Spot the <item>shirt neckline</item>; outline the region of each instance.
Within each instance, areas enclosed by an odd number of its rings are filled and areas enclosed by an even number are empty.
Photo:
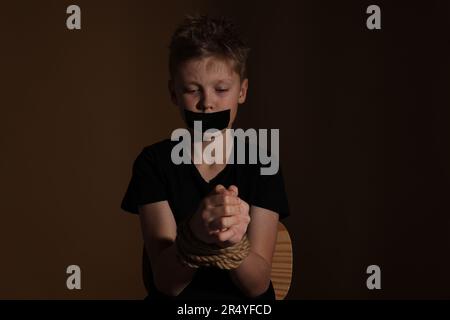
[[[234,138],[230,136],[228,137],[232,143],[232,146],[230,150],[229,159],[224,168],[216,174],[213,178],[208,181],[203,177],[196,166],[192,160],[191,154],[189,152],[189,156],[191,160],[189,165],[190,165],[195,176],[205,184],[210,185],[219,179],[228,171],[230,166],[232,165],[228,162],[230,162],[230,158],[233,157],[234,159],[234,151],[235,153],[234,146],[235,148],[234,142]]]
[[[221,178],[226,172],[230,166],[230,165],[231,164],[227,163],[224,168],[220,171],[212,178],[208,181],[203,177],[194,163],[191,163],[190,166],[192,168],[191,170],[193,171],[195,176],[204,183],[209,185]]]

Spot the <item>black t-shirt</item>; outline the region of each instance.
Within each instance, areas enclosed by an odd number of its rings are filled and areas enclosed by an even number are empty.
[[[234,164],[227,164],[223,170],[209,182],[205,181],[193,163],[176,165],[172,162],[171,155],[172,149],[178,142],[167,139],[144,148],[134,161],[131,180],[121,204],[122,209],[130,213],[139,214],[137,206],[160,201],[167,200],[178,225],[185,218],[196,211],[202,199],[211,192],[216,185],[221,184],[228,188],[231,184],[238,187],[239,197],[249,204],[274,211],[279,214],[280,220],[290,215],[288,205],[281,168],[273,175],[260,175],[261,164],[237,164],[236,154]],[[234,284],[229,276],[228,271],[210,267],[211,268],[198,268],[191,282],[177,297],[181,299],[245,299],[244,295]],[[150,298],[169,298],[156,289],[153,282],[152,272],[148,257],[144,247],[143,254],[143,269],[144,283]],[[258,298],[265,299],[274,299],[274,291],[271,283],[269,289]],[[246,149],[248,158],[249,146],[246,142]]]

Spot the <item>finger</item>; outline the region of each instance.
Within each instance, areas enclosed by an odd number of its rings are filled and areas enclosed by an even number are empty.
[[[240,210],[239,206],[216,206],[218,207],[214,207],[209,210],[209,216],[208,223],[211,223],[212,221],[225,216],[231,216],[240,215]]]
[[[219,184],[217,185],[216,185],[212,192],[214,194],[219,194],[224,191],[226,191],[226,189],[223,185]]]
[[[240,200],[240,204],[241,212],[246,215],[250,214],[249,213],[249,211],[250,207],[248,203],[241,199]]]
[[[221,232],[223,232],[227,230],[229,228],[224,228],[222,229],[210,230],[209,233],[209,235],[215,235]]]
[[[218,241],[223,242],[227,241],[232,238],[237,234],[237,231],[235,227],[232,227],[226,230],[227,231],[217,233],[216,236],[218,240]]]
[[[230,186],[229,186],[228,190],[232,192],[237,198],[238,195],[238,190],[237,186],[233,185],[232,185]]]
[[[241,203],[240,199],[239,198],[232,195],[219,194],[217,195],[213,195],[208,197],[207,201],[207,205],[211,207],[229,205],[240,205]]]
[[[210,229],[217,230],[221,230],[227,229],[240,222],[239,216],[235,215],[236,216],[224,216],[216,219],[212,221],[209,225]]]

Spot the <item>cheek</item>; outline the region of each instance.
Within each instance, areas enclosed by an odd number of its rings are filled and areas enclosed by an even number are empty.
[[[230,105],[229,106],[230,110],[231,108],[230,115],[230,122],[233,123],[235,121],[237,113],[238,106],[236,101],[234,101],[234,104]]]
[[[179,100],[181,103],[180,107],[184,109],[193,110],[195,109],[197,104],[198,100],[195,96],[187,95],[180,95],[180,99]]]
[[[221,104],[223,109],[231,109],[230,118],[231,123],[234,122],[237,113],[238,103],[239,92],[233,92],[233,93],[229,95],[224,99],[223,100]]]
[[[232,92],[224,98],[223,105],[225,105],[229,108],[235,109],[238,104],[239,96],[239,92],[234,91]]]

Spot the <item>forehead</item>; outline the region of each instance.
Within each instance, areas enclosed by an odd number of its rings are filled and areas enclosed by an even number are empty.
[[[233,61],[229,59],[213,56],[207,56],[198,58],[190,59],[180,64],[177,74],[179,79],[183,82],[195,82],[228,81],[234,81],[239,80],[239,76],[235,70]]]

